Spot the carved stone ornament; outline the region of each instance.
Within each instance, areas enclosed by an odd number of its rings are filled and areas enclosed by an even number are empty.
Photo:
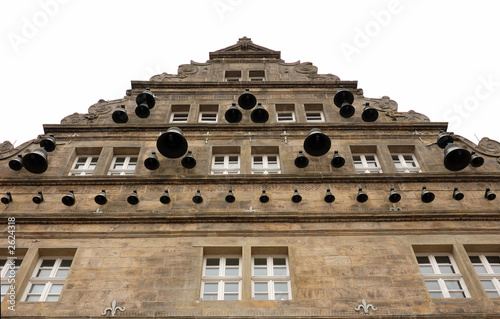
[[[4,142],[0,144],[0,154],[3,153],[5,153],[13,149],[15,149],[14,148],[13,144],[9,141],[4,141]]]
[[[150,78],[150,81],[160,82],[171,81],[179,81],[187,77],[187,75],[183,74],[175,75],[164,72],[161,74],[155,75]]]
[[[13,144],[9,141],[4,141],[4,142],[0,144],[0,160],[8,158],[15,155],[19,154],[24,151],[26,151],[29,146],[33,144],[38,144],[42,141],[39,135],[36,139],[33,139],[26,142],[14,148]]]
[[[411,110],[408,112],[398,112],[389,110],[385,112],[386,116],[391,117],[393,121],[406,122],[430,122],[430,119],[425,115]]]
[[[312,73],[307,76],[313,80],[321,80],[336,81],[340,81],[340,79],[338,76],[331,74],[316,74]]]
[[[117,310],[124,311],[125,311],[125,307],[117,307],[116,304],[116,300],[113,300],[111,304],[111,307],[106,308],[102,314],[100,315],[105,316],[106,316],[108,311],[110,311],[111,315],[111,316],[115,316]]]
[[[318,72],[318,68],[315,66],[310,62],[303,62],[305,63],[301,63],[296,66],[295,67],[295,71],[302,74],[315,74]]]
[[[486,137],[482,138],[478,144],[479,145],[475,145],[474,143],[462,136],[453,134],[452,136],[453,138],[461,141],[473,150],[480,154],[489,156],[493,157],[497,157],[497,160],[500,164],[500,144],[498,141],[490,139]]]
[[[359,304],[354,310],[358,312],[363,308],[365,314],[368,314],[369,312],[369,308],[371,307],[373,311],[374,311],[378,310],[371,304],[367,304],[366,300],[364,299],[362,299],[362,304]]]
[[[178,72],[179,76],[181,74],[187,75],[194,74],[198,72],[198,68],[196,65],[188,64],[183,64],[178,67]]]
[[[74,113],[66,117],[61,120],[61,124],[90,124],[102,114],[106,114],[111,112],[113,110],[119,105],[123,104],[127,100],[125,99],[110,100],[108,101],[101,99],[98,102],[90,106],[88,110],[89,113],[85,114],[78,113]]]
[[[392,100],[387,96],[383,96],[382,98],[378,99],[373,98],[365,99],[365,101],[371,104],[369,105],[379,110],[384,111],[397,111],[398,107],[398,105],[396,101]]]

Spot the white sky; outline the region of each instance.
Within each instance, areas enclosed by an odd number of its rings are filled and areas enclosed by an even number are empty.
[[[355,1],[201,0],[197,1],[53,0],[2,0],[0,4],[0,82],[3,100],[0,122],[0,141],[9,140],[17,146],[43,133],[42,124],[58,124],[62,118],[75,112],[86,113],[89,107],[100,99],[117,99],[123,97],[132,80],[147,80],[153,75],[165,72],[176,74],[178,65],[193,61],[202,62],[208,61],[208,53],[233,44],[242,36],[251,37],[254,43],[280,51],[285,62],[313,62],[319,69],[319,73],[332,73],[344,80],[356,80],[366,96],[377,98],[386,95],[398,102],[400,111],[414,110],[430,117],[431,121],[451,122],[448,129],[477,143],[477,138],[487,137],[500,141],[500,87],[500,1],[427,1],[383,0]]]

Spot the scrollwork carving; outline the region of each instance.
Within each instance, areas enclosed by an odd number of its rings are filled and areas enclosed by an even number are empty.
[[[179,76],[181,74],[187,75],[194,74],[198,72],[198,68],[196,65],[188,64],[183,64],[178,67],[178,72]]]
[[[315,74],[318,72],[318,68],[315,66],[310,62],[305,62],[299,64],[294,68],[296,72],[303,74]]]
[[[382,98],[378,99],[370,98],[365,100],[370,103],[370,106],[374,107],[379,110],[386,111],[397,111],[398,107],[398,106],[397,102],[391,99],[387,96],[383,96]]]
[[[175,75],[164,72],[161,74],[155,75],[150,78],[150,81],[160,82],[169,81],[179,81],[187,77],[187,75],[183,74]]]
[[[500,164],[500,142],[490,139],[486,137],[482,138],[477,145],[464,137],[457,135],[453,134],[452,137],[461,141],[470,148],[478,153],[489,156],[494,157],[498,157],[497,160]]]
[[[5,153],[13,149],[15,149],[14,148],[13,144],[9,141],[4,141],[4,142],[0,144],[0,154],[3,153]]]
[[[430,119],[425,115],[411,110],[407,112],[398,112],[390,110],[385,112],[386,116],[391,117],[393,121],[406,122],[430,122]]]

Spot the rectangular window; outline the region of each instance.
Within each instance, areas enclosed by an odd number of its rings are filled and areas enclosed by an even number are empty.
[[[470,295],[452,256],[448,254],[434,255],[417,255],[417,260],[431,298],[470,298]]]
[[[241,71],[225,71],[225,80],[228,81],[241,81]]]
[[[58,301],[60,295],[66,278],[68,274],[72,261],[72,257],[44,257],[39,260],[28,285],[25,293],[22,299],[24,301],[49,301],[53,302]]]
[[[212,174],[216,175],[229,174],[240,174],[240,158],[239,154],[227,154],[225,155],[221,154],[217,154],[212,156]]]
[[[265,155],[267,154],[260,155],[262,154],[256,154],[252,156],[252,174],[279,174],[281,173],[279,161],[279,157],[277,154]]]
[[[470,254],[469,258],[486,292],[489,297],[496,298],[500,297],[500,256],[497,254]]]
[[[265,71],[263,70],[250,70],[249,73],[249,77],[250,81],[264,81],[265,79]]]
[[[422,171],[413,153],[403,153],[401,154],[391,154],[392,159],[394,164],[396,168],[399,173],[421,173]]]
[[[96,156],[84,155],[80,155],[76,157],[71,169],[70,168],[69,176],[89,176],[93,175],[94,170],[97,164],[98,158],[100,157]]]
[[[305,111],[306,117],[307,122],[324,122],[325,120],[324,114],[323,111],[323,105],[321,104],[304,104]]]
[[[214,123],[216,123],[218,119],[218,105],[200,105],[199,120],[199,122]]]
[[[16,286],[15,282],[12,282],[12,278],[16,278],[15,277],[23,260],[19,258],[13,259],[9,259],[3,256],[0,259],[0,265],[1,287],[1,301],[3,301],[9,289],[9,286],[12,285]]]
[[[204,256],[201,295],[201,300],[241,300],[241,281],[242,277],[241,264],[241,256]]]
[[[138,157],[136,155],[132,156],[122,155],[116,155],[113,159],[112,163],[108,172],[108,175],[134,175],[137,164]]]
[[[276,109],[277,121],[280,122],[295,122],[294,105],[295,104],[276,104]]]
[[[173,123],[184,123],[188,122],[189,113],[190,107],[189,105],[172,105],[172,111],[170,117],[170,122]]]
[[[288,261],[287,256],[281,256],[252,256],[252,298],[255,300],[290,300],[291,298],[290,279]]]
[[[382,173],[382,169],[381,168],[377,157],[376,154],[354,154],[353,159],[355,167],[357,173]]]

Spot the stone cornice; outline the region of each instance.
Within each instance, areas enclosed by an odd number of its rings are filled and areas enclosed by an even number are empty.
[[[315,80],[313,81],[252,81],[230,82],[225,81],[215,82],[198,82],[192,81],[180,82],[182,81],[170,82],[144,81],[131,81],[132,88],[141,91],[148,87],[152,90],[159,89],[211,89],[225,89],[229,88],[238,89],[244,91],[245,88],[254,88],[259,90],[272,88],[283,89],[294,89],[298,88],[319,89],[330,89],[334,90],[342,88],[357,89],[357,81],[342,81],[320,80]]]
[[[339,174],[333,173],[311,174],[301,176],[294,174],[266,175],[241,174],[237,175],[198,175],[177,177],[176,175],[147,176],[143,175],[131,176],[89,176],[83,177],[31,175],[22,177],[0,178],[0,186],[60,186],[83,185],[166,185],[217,185],[224,184],[238,185],[261,184],[291,184],[351,183],[355,184],[392,183],[418,184],[427,183],[471,183],[475,182],[482,183],[491,183],[500,182],[500,172],[496,173],[489,172],[482,174],[469,174],[461,172],[449,172],[445,173],[395,174]]]

